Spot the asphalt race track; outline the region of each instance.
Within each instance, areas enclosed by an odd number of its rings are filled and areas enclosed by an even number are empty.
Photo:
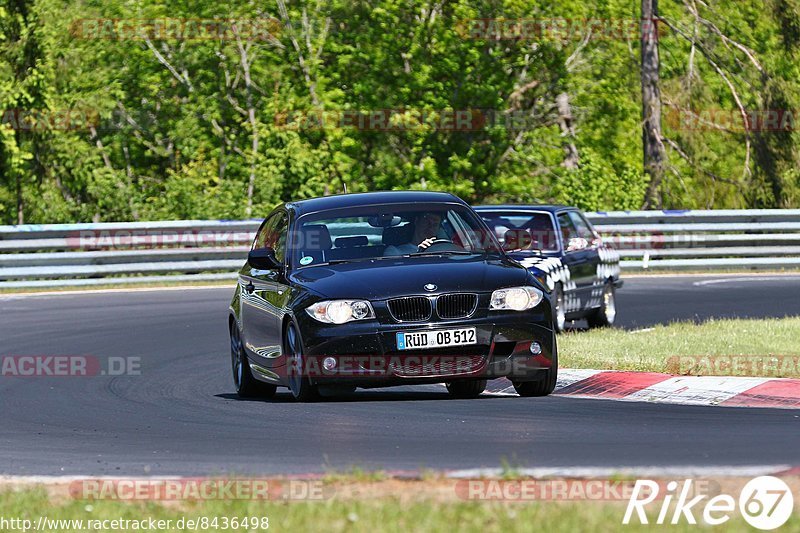
[[[793,316],[800,316],[800,275],[695,276],[677,277],[662,277],[658,276],[625,278],[625,285],[618,293],[619,325],[628,328],[642,327],[679,320],[702,321],[712,317],[721,318],[763,318]]]
[[[371,390],[317,404],[296,404],[283,391],[269,401],[240,401],[232,394],[226,321],[230,289],[189,289],[32,297],[0,296],[0,355],[89,355],[99,357],[141,357],[141,375],[118,377],[0,377],[0,474],[176,475],[298,473],[360,467],[390,469],[498,467],[503,460],[518,466],[649,466],[800,465],[800,412],[787,410],[700,407],[640,404],[558,397],[539,399],[488,397],[470,401],[451,400],[440,386]],[[714,316],[773,317],[800,314],[800,276],[631,278],[617,296],[622,327],[637,328],[678,319],[703,319]]]

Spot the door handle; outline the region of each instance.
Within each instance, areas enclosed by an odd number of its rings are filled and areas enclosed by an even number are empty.
[[[248,294],[252,294],[254,292],[255,288],[255,287],[251,280],[245,287],[245,289]]]

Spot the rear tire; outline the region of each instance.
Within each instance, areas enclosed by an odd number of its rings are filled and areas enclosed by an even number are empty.
[[[252,375],[248,359],[241,340],[241,335],[235,321],[232,321],[230,325],[231,353],[231,359],[234,383],[238,396],[244,398],[269,398],[275,395],[277,387],[257,380]]]
[[[522,397],[542,397],[550,395],[555,389],[557,381],[558,371],[558,364],[557,347],[555,344],[555,335],[553,350],[552,365],[549,369],[541,371],[542,378],[536,381],[524,382],[512,382],[515,390]]]
[[[284,339],[287,359],[288,379],[289,390],[296,401],[303,402],[310,402],[317,401],[320,397],[318,387],[312,384],[307,375],[307,370],[305,367],[305,359],[303,352],[302,340],[296,327],[293,323],[289,323],[285,331]]]
[[[485,391],[487,384],[487,380],[476,380],[472,381],[460,381],[450,382],[446,384],[447,390],[451,397],[461,399],[473,399],[478,397]]]
[[[615,289],[612,283],[607,283],[604,287],[601,302],[601,307],[593,311],[587,318],[588,325],[592,328],[610,327],[614,324],[616,317]]]

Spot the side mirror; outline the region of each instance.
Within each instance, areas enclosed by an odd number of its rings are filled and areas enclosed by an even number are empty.
[[[528,250],[533,243],[533,239],[531,235],[527,230],[517,229],[507,230],[504,236],[503,250],[507,251]]]
[[[248,255],[248,263],[253,268],[261,270],[269,270],[280,269],[284,265],[275,257],[275,251],[271,248],[265,248],[261,249],[251,250]]]

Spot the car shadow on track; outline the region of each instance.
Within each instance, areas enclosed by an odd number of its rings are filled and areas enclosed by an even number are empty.
[[[510,398],[507,396],[499,396],[483,395],[476,399],[462,400],[451,398],[443,388],[442,392],[434,391],[415,391],[373,390],[359,390],[353,393],[343,393],[323,397],[315,403],[353,403],[376,402],[421,401],[483,401]],[[296,403],[291,394],[287,392],[278,392],[273,398],[242,398],[234,393],[227,393],[215,394],[217,398],[247,402],[272,403]]]

